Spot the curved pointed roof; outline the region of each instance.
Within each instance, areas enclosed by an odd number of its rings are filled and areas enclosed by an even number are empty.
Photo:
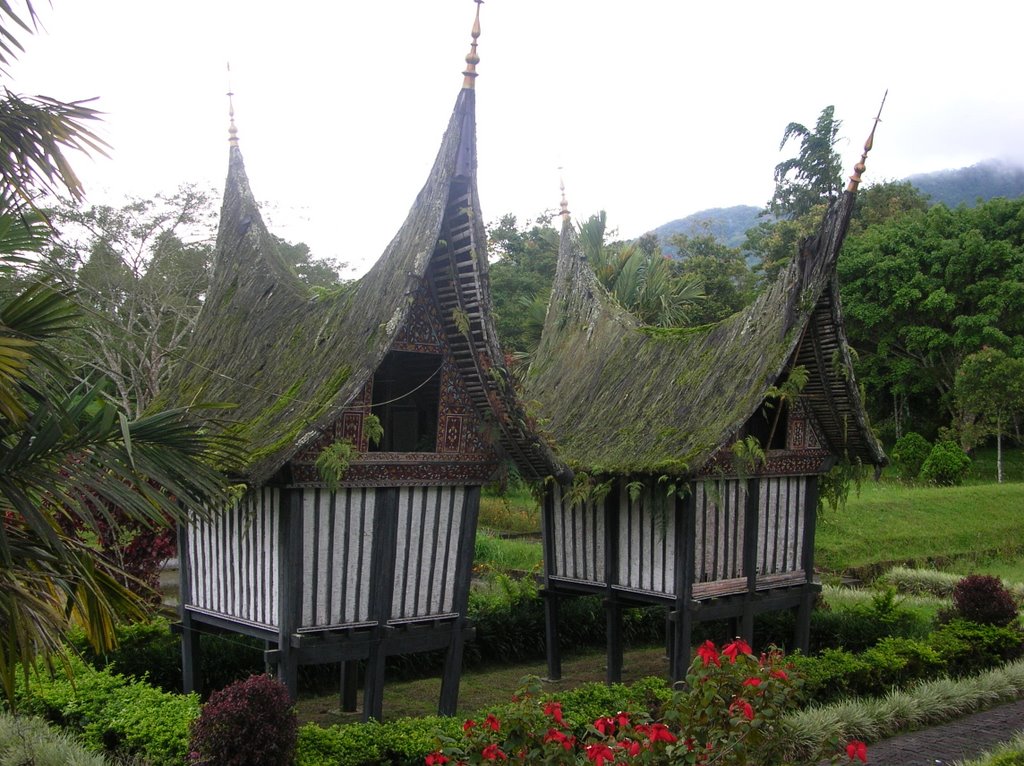
[[[605,292],[583,254],[571,222],[564,221],[556,276],[541,342],[529,372],[526,395],[538,401],[560,456],[574,469],[598,473],[687,475],[697,471],[735,436],[793,364],[817,362],[818,375],[808,382],[801,399],[809,404],[835,452],[876,465],[886,460],[866,421],[843,332],[835,265],[854,205],[855,191],[845,191],[828,209],[815,236],[808,238],[780,276],[746,309],[714,325],[682,329],[644,327]]]
[[[413,293],[443,268],[458,273],[454,296],[464,311],[466,374],[473,379],[474,403],[497,427],[498,446],[526,476],[546,476],[559,470],[548,448],[534,433],[513,391],[489,313],[486,242],[476,185],[475,91],[468,75],[457,99],[433,166],[405,221],[381,257],[364,277],[329,294],[309,291],[284,265],[264,224],[247,179],[239,148],[232,144],[210,289],[197,323],[187,360],[181,363],[173,386],[178,404],[229,402],[237,406],[227,415],[250,448],[246,478],[253,483],[265,481],[329,426],[372,376],[409,314]]]

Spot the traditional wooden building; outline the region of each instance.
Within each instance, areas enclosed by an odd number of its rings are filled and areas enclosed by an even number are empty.
[[[755,612],[783,609],[798,610],[796,645],[806,648],[812,602],[820,589],[813,572],[815,518],[822,478],[837,464],[881,466],[886,459],[866,420],[845,337],[835,266],[851,214],[864,157],[846,190],[829,208],[816,235],[804,241],[790,263],[749,308],[711,326],[672,330],[642,326],[605,292],[583,254],[563,201],[563,225],[556,277],[540,346],[529,371],[526,396],[538,402],[560,456],[576,474],[574,483],[554,482],[543,509],[543,527],[549,676],[560,677],[557,631],[558,602],[582,594],[603,595],[607,611],[608,679],[617,681],[621,667],[621,610],[628,606],[662,604],[669,608],[671,676],[680,678],[689,664],[691,627],[697,621],[730,617],[750,640]],[[778,395],[790,375],[799,394]]]
[[[181,619],[185,687],[195,689],[200,633],[215,628],[262,638],[267,642],[266,658],[294,693],[298,665],[343,662],[343,698],[348,709],[355,708],[354,663],[366,661],[364,716],[380,717],[385,657],[392,654],[447,649],[439,710],[455,712],[480,491],[509,461],[525,476],[539,479],[559,472],[550,450],[533,432],[514,394],[489,313],[486,241],[476,184],[475,99],[477,19],[463,84],[432,170],[401,229],[372,269],[362,279],[333,291],[312,292],[299,281],[279,257],[249,186],[232,118],[228,172],[216,248],[213,277],[188,356],[178,373],[175,388],[178,403],[233,402],[227,416],[249,449],[244,496],[233,508],[211,510],[180,531]]]

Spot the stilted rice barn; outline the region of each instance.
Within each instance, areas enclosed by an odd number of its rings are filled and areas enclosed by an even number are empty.
[[[177,402],[235,402],[228,416],[249,450],[244,497],[231,509],[213,509],[180,531],[181,623],[185,687],[196,688],[201,633],[217,628],[266,640],[266,658],[295,695],[297,667],[304,664],[344,663],[343,701],[346,708],[355,709],[354,667],[365,660],[364,716],[380,718],[385,659],[388,655],[443,649],[446,653],[439,710],[455,711],[463,646],[470,633],[466,611],[481,485],[493,479],[508,461],[525,477],[539,479],[559,472],[548,447],[533,433],[515,396],[491,320],[485,236],[476,183],[475,97],[477,20],[467,70],[433,168],[402,227],[372,269],[357,282],[314,294],[282,262],[251,192],[232,119],[228,172],[215,254],[214,273],[189,354],[176,379]]]
[[[755,613],[792,608],[798,612],[795,645],[807,648],[811,607],[820,588],[814,577],[815,514],[824,479],[836,465],[882,466],[886,459],[866,420],[845,336],[835,266],[852,211],[864,157],[846,190],[830,205],[817,233],[802,243],[797,254],[749,308],[711,326],[682,329],[647,328],[613,301],[598,281],[583,254],[563,200],[563,223],[557,271],[541,342],[528,376],[526,397],[538,401],[558,454],[576,474],[574,483],[556,482],[544,502],[543,527],[549,676],[559,678],[558,605],[563,599],[591,593],[603,596],[607,616],[608,680],[617,681],[622,667],[621,614],[625,607],[658,604],[668,607],[671,676],[682,677],[690,661],[690,634],[695,621],[733,618],[740,634],[751,640]]]

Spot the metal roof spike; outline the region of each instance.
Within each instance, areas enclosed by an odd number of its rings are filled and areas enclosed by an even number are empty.
[[[483,0],[474,0],[477,5],[475,18],[471,33],[472,42],[470,51],[466,55],[465,60],[467,64],[467,69],[463,72],[464,76],[463,89],[473,89],[476,76],[477,78],[476,66],[480,60],[477,50],[477,41],[480,35],[480,23],[479,19],[480,9]]]
[[[875,131],[880,120],[881,113],[888,94],[888,90],[886,90],[881,103],[870,133],[865,143],[863,152],[859,161],[855,164],[853,176],[851,174],[847,190],[851,192],[856,192],[862,179],[862,175],[866,169],[866,159],[873,146]]]
[[[230,80],[230,62],[227,63],[228,83],[228,90],[227,94],[229,101],[229,145],[233,147],[238,147],[238,133],[234,118],[233,97],[234,95]]]

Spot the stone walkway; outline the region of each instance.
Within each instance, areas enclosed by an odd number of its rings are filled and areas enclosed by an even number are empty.
[[[998,744],[1011,739],[1016,732],[1024,729],[1024,699],[1014,702],[1000,705],[949,723],[900,735],[868,746],[868,764],[879,766],[951,766],[955,761],[974,758]]]

